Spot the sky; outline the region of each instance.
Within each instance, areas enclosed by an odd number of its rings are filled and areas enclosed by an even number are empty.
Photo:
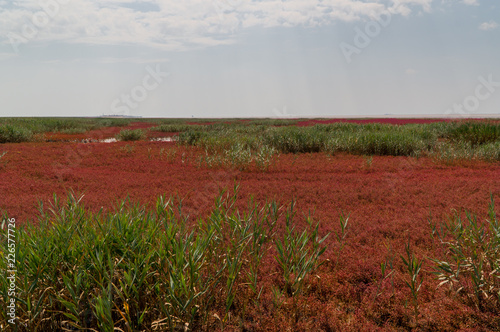
[[[291,118],[302,117],[374,117],[378,116],[423,117],[475,117],[500,115],[500,2],[496,0],[228,0],[35,0],[0,0],[0,116],[99,116],[103,115],[182,118],[247,117]]]

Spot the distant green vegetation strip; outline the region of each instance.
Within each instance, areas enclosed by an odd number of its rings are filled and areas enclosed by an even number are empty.
[[[224,153],[228,151],[237,156],[239,151],[247,155],[260,151],[283,153],[302,153],[323,152],[334,154],[342,152],[363,155],[415,156],[432,155],[444,160],[463,159],[481,159],[493,161],[500,161],[500,123],[491,120],[477,121],[461,121],[398,125],[372,123],[366,124],[342,123],[322,124],[306,127],[294,126],[300,120],[282,119],[163,119],[112,118],[2,118],[0,122],[0,143],[13,143],[30,141],[36,139],[37,135],[46,132],[79,133],[111,126],[125,126],[139,121],[157,124],[149,130],[179,134],[179,143],[204,148],[207,153]],[[143,131],[124,130],[118,136],[118,140],[137,140],[143,138]]]
[[[145,122],[158,125],[151,129],[156,131],[167,132],[179,132],[188,130],[194,127],[204,128],[205,126],[209,130],[221,124],[239,126],[249,126],[264,125],[281,126],[294,124],[299,120],[259,119],[248,120],[240,119],[159,119],[137,118],[122,118],[116,117],[104,118],[54,118],[32,117],[30,118],[0,118],[0,143],[14,143],[27,142],[35,140],[43,133],[52,132],[68,134],[79,134],[106,127],[121,127],[126,126],[134,122]]]
[[[184,122],[168,123],[152,128],[153,130],[163,132],[181,132],[193,129],[200,131],[205,131],[207,132],[216,131],[220,129],[231,128],[237,127],[245,131],[251,131],[254,129],[247,129],[262,126],[291,126],[296,124],[299,120],[277,119],[254,119],[252,120],[236,119],[227,120],[229,119],[208,120],[204,119],[204,121],[194,120],[195,125],[187,121]]]
[[[103,127],[120,126],[125,126],[136,119],[108,118],[0,118],[0,143],[15,143],[31,141],[36,137],[36,134],[42,134],[48,132],[55,132],[69,134],[83,133],[92,130],[98,129]]]
[[[342,152],[363,155],[417,156],[430,155],[446,159],[471,159],[476,158],[490,160],[500,160],[500,124],[489,121],[483,122],[439,122],[428,124],[409,124],[405,125],[340,123],[330,124],[320,124],[308,127],[282,126],[217,124],[180,128],[179,143],[203,148],[208,152],[224,152],[239,147],[243,150],[258,151],[265,147],[275,150],[280,153],[304,153],[323,152],[334,154]]]

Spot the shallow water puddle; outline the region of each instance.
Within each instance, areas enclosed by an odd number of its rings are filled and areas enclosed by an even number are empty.
[[[102,139],[98,140],[94,139],[86,139],[82,140],[82,143],[113,143],[118,142],[116,138],[105,138],[107,139]],[[175,138],[173,137],[161,137],[157,138],[150,138],[149,141],[156,142],[171,142],[175,141]]]
[[[177,140],[173,137],[161,137],[157,138],[151,138],[150,141],[165,142],[170,142],[175,141]]]

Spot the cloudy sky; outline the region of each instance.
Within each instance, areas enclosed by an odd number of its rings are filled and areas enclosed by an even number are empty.
[[[148,117],[290,117],[308,116],[331,117],[392,115],[407,116],[478,116],[482,114],[500,114],[500,3],[496,0],[187,0],[0,0],[0,116],[77,116],[130,115]]]

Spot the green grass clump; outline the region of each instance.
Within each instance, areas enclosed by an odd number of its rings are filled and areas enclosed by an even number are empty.
[[[33,137],[33,133],[29,130],[23,127],[19,126],[12,125],[6,124],[8,125],[0,125],[0,143],[17,143],[30,141]]]
[[[143,129],[138,129],[132,130],[124,129],[119,132],[115,137],[118,141],[133,141],[142,140],[146,138],[146,134]]]
[[[199,167],[204,166],[211,168],[227,167],[244,171],[248,170],[253,166],[260,171],[267,171],[275,161],[278,154],[276,150],[272,147],[262,146],[257,150],[252,150],[242,144],[238,144],[231,146],[227,151],[211,153],[206,148],[205,154],[199,157],[198,162]]]
[[[206,166],[210,168],[223,167],[231,167],[242,171],[250,169],[254,165],[258,170],[265,171],[273,164],[277,155],[277,151],[274,147],[263,144],[259,136],[247,133],[256,129],[254,128],[248,129],[244,128],[232,129],[224,125],[216,124],[219,129],[217,132],[198,131],[193,129],[179,133],[179,143],[186,145],[193,145],[204,149],[205,153],[200,157],[198,162],[199,166]]]
[[[260,276],[262,259],[270,253],[269,249],[277,238],[275,227],[282,214],[282,208],[275,203],[260,205],[250,201],[247,209],[243,211],[236,209],[237,186],[233,193],[221,192],[207,216],[192,222],[182,210],[182,201],[160,197],[150,210],[124,200],[113,212],[91,212],[84,207],[81,197],[69,193],[66,203],[55,197],[48,210],[41,205],[38,225],[28,224],[16,227],[16,324],[20,331],[47,331],[70,330],[128,331],[160,330],[164,331],[213,330],[214,325],[237,327],[244,321],[245,306],[249,303],[259,304],[265,283]],[[300,234],[309,241],[296,248],[281,248],[282,255],[289,255],[288,250],[294,250],[294,255],[307,257],[306,270],[300,270],[300,284],[306,284],[308,275],[313,271],[324,248],[317,239],[318,231],[317,225],[311,234],[309,229]],[[0,273],[0,299],[6,304],[9,285],[8,274]],[[7,229],[0,229],[0,253],[6,258],[9,248]],[[7,305],[0,307],[0,326],[8,326]],[[1,259],[0,270],[7,271],[7,259]]]
[[[275,126],[292,126],[296,124],[296,123],[300,121],[299,119],[255,119],[247,122],[248,124],[253,125]]]
[[[496,124],[480,122],[467,122],[450,129],[446,134],[446,138],[447,137],[454,141],[458,141],[467,142],[475,146],[494,142],[500,140],[500,124]]]
[[[207,134],[203,132],[195,130],[189,130],[187,131],[179,133],[179,137],[178,141],[180,144],[189,145],[197,145],[198,143],[202,138],[207,136]]]
[[[482,159],[490,161],[500,161],[500,141],[496,141],[496,142],[484,144],[477,148],[477,150],[476,154],[479,159]]]
[[[419,295],[423,280],[421,275],[422,269],[423,260],[419,260],[411,249],[409,242],[405,247],[406,257],[401,256],[407,274],[409,278],[405,282],[411,292],[412,301],[414,312],[415,326],[418,322],[419,310]]]
[[[270,128],[264,132],[263,139],[263,143],[274,148],[283,153],[296,153],[319,152],[324,150],[324,146],[326,139],[326,133],[321,131],[319,127],[313,126],[315,127],[288,127]]]
[[[440,282],[440,286],[447,286],[465,301],[470,306],[484,312],[500,313],[500,222],[496,216],[493,195],[489,207],[489,217],[485,223],[478,221],[476,216],[466,211],[464,219],[458,213],[438,228],[431,222],[433,235],[438,237],[441,243],[446,248],[446,257],[442,259],[434,259],[436,269],[434,273]]]
[[[306,153],[325,152],[333,154],[341,152],[360,155],[421,156],[433,156],[446,162],[459,159],[480,159],[492,161],[499,160],[497,145],[500,140],[495,134],[498,126],[490,123],[475,123],[445,122],[426,124],[395,125],[374,123],[360,125],[352,123],[321,124],[307,127],[254,125],[243,122],[237,124],[217,123],[205,126],[192,126],[187,130],[179,134],[179,143],[201,147],[211,154],[223,154],[240,147],[254,152],[265,147],[276,150],[281,153]]]
[[[426,144],[424,140],[409,133],[383,131],[381,132],[361,132],[353,134],[345,134],[332,137],[326,144],[328,150],[333,153],[340,152],[345,152],[364,155],[381,155],[404,156],[408,156],[417,154],[426,150]]]
[[[426,136],[418,132],[412,127],[396,127],[388,125],[377,124],[359,125],[342,123],[330,125],[318,125],[310,127],[296,127],[270,128],[263,134],[263,142],[283,153],[297,153],[326,152],[333,153],[342,152],[365,155],[382,155],[405,156],[413,155],[427,150],[433,138],[430,134]]]
[[[181,124],[165,124],[155,127],[154,127],[150,129],[154,131],[165,132],[183,132],[189,130],[193,125],[184,124],[180,123]]]

